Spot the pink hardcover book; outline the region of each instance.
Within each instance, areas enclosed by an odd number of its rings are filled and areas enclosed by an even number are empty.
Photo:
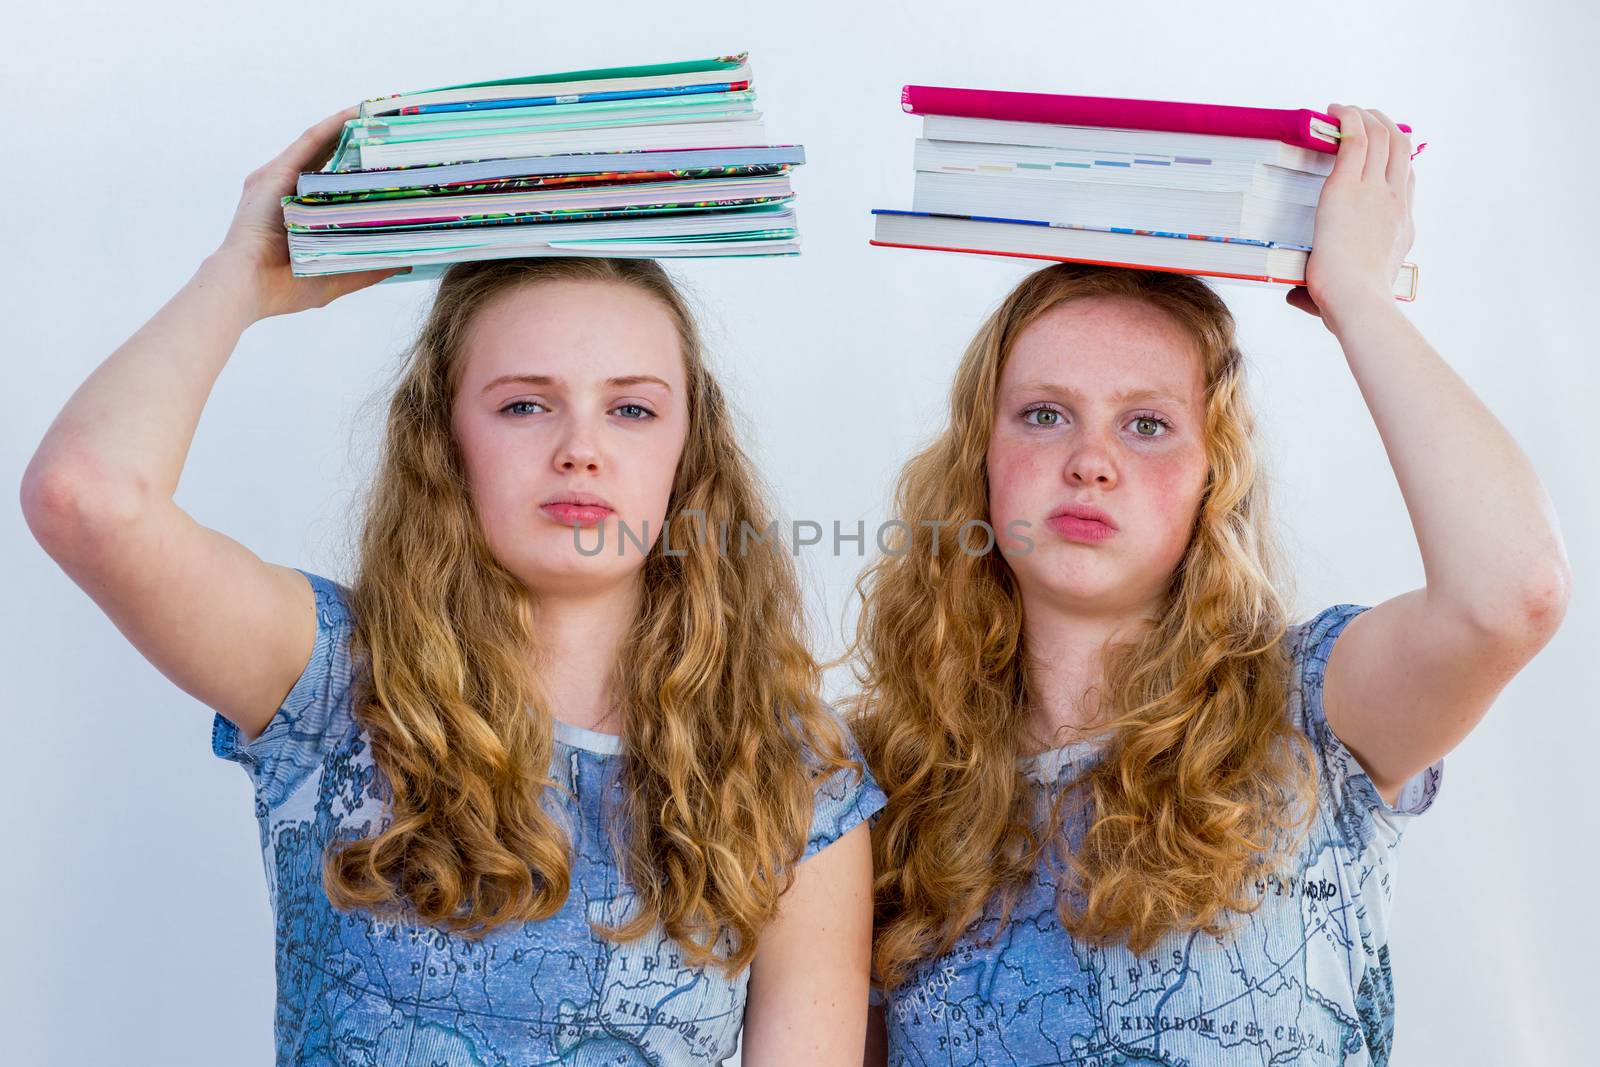
[[[1337,153],[1339,124],[1335,118],[1309,109],[1277,109],[1073,95],[906,85],[902,91],[902,109],[911,113],[1062,125],[1152,130],[1279,140],[1294,146],[1330,153]],[[1396,123],[1401,132],[1411,133],[1411,127]]]

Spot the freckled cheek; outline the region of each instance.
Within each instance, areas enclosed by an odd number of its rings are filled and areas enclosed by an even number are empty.
[[[1050,490],[1049,477],[1053,469],[1033,450],[1010,448],[1001,442],[991,446],[988,459],[991,524],[1001,526],[1015,518],[1026,518],[1042,510]]]
[[[1163,541],[1177,547],[1187,544],[1205,474],[1204,463],[1187,454],[1174,454],[1163,456],[1151,456],[1139,465],[1139,480],[1142,509],[1153,518],[1152,528],[1163,531]]]

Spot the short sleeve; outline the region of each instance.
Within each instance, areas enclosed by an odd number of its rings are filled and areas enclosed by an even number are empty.
[[[1379,824],[1394,836],[1410,818],[1425,813],[1434,804],[1442,782],[1443,758],[1419,772],[1402,787],[1394,806],[1384,800],[1364,768],[1327,722],[1323,699],[1326,666],[1336,640],[1350,620],[1370,608],[1361,605],[1341,604],[1326,608],[1301,628],[1296,656],[1298,663],[1301,711],[1304,728],[1313,745],[1320,772],[1336,803],[1337,819],[1351,843],[1364,848]]]
[[[351,720],[347,704],[352,673],[349,645],[352,623],[347,590],[328,578],[301,570],[314,591],[317,628],[312,653],[300,676],[262,733],[250,743],[244,743],[239,728],[219,714],[213,716],[212,753],[243,766],[254,786],[259,804],[270,810],[285,801],[319,764],[326,753],[343,735]]]
[[[880,810],[886,802],[886,797],[874,779],[848,725],[836,710],[831,709],[844,738],[848,756],[859,764],[860,771],[847,767],[836,770],[819,784],[815,797],[813,819],[802,861],[819,852]]]

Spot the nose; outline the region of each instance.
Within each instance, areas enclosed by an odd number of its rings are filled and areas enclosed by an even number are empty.
[[[600,453],[594,442],[592,430],[580,419],[575,419],[568,425],[568,431],[558,445],[555,457],[557,467],[563,474],[577,471],[598,472],[600,468]]]
[[[1097,440],[1085,439],[1071,452],[1064,472],[1069,483],[1076,485],[1092,485],[1104,489],[1113,488],[1117,482],[1117,472],[1109,451]]]

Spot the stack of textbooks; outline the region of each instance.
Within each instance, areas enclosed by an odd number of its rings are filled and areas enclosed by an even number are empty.
[[[1338,121],[1317,112],[908,85],[901,96],[904,110],[923,116],[923,136],[916,142],[913,210],[875,209],[875,245],[1108,264],[1257,282],[1303,285],[1318,197],[1335,159],[1339,137]],[[1417,267],[1408,261],[1394,280],[1393,294],[1404,301],[1416,298]]]
[[[767,145],[746,53],[706,60],[556,73],[408,92],[367,100],[344,128],[334,153],[318,171],[300,174],[295,194],[282,200],[293,274],[305,276],[411,266],[394,280],[436,276],[453,262],[538,255],[661,257],[780,255],[799,251],[790,172],[805,159],[801,145]]]

